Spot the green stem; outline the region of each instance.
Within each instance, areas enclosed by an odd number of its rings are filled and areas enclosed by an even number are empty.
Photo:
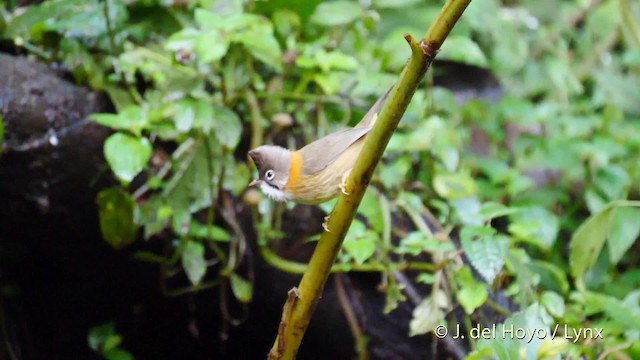
[[[353,219],[377,164],[408,105],[417,87],[445,39],[471,0],[448,0],[435,21],[419,43],[408,34],[404,36],[411,48],[412,54],[398,81],[392,90],[379,115],[378,120],[367,137],[357,161],[346,182],[346,192],[351,195],[341,195],[328,221],[329,232],[323,232],[297,290],[292,291],[292,295],[287,301],[278,333],[269,355],[269,359],[294,359],[314,310],[322,294],[323,289],[349,227]]]

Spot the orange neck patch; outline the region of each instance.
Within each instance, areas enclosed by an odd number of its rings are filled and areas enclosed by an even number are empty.
[[[290,154],[290,164],[289,175],[288,180],[284,188],[295,188],[300,180],[303,166],[303,161],[302,154],[297,151],[292,151]]]

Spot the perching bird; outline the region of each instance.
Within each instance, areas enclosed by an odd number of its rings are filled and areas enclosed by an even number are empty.
[[[279,146],[263,145],[252,150],[248,153],[258,168],[259,177],[248,185],[250,186],[259,185],[262,191],[269,197],[277,201],[292,201],[304,204],[318,204],[329,200],[337,196],[341,190],[345,195],[344,184],[349,173],[353,167],[362,148],[366,136],[372,128],[380,110],[389,93],[389,91],[380,97],[363,118],[355,127],[338,131],[315,141],[296,151],[289,150]]]

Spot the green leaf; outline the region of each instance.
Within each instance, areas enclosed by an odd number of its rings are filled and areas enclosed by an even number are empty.
[[[581,278],[585,273],[596,261],[605,242],[608,232],[612,209],[611,207],[607,207],[602,211],[589,217],[574,233],[570,241],[570,249],[569,260],[572,276],[575,278]]]
[[[384,217],[382,208],[380,202],[374,193],[367,190],[362,200],[361,204],[358,208],[358,213],[365,217],[368,223],[372,228],[374,230],[379,233],[382,233],[384,226]]]
[[[592,292],[585,292],[585,313],[592,316],[596,314],[603,313],[607,318],[616,323],[612,326],[618,326],[625,329],[640,329],[640,291],[636,290],[627,295],[623,301],[608,295]]]
[[[460,288],[456,294],[456,298],[467,314],[471,314],[485,302],[488,298],[488,293],[484,284],[475,280],[469,267],[463,266],[456,274],[456,279],[460,287]]]
[[[110,349],[112,350],[105,351],[102,355],[108,360],[134,360],[134,357],[128,352],[124,350],[120,349]]]
[[[428,237],[421,231],[413,231],[401,240],[399,245],[393,251],[399,254],[408,254],[414,256],[416,256],[424,252],[430,253],[454,251],[456,247],[449,241],[444,242],[437,240],[433,237]]]
[[[96,0],[89,0],[81,2],[70,0],[45,1],[41,4],[25,7],[26,11],[16,17],[12,18],[8,25],[8,32],[11,37],[20,37],[29,39],[35,37],[38,41],[46,30],[57,32],[67,37],[91,39],[99,38],[107,33],[107,25],[105,21],[103,3]],[[111,28],[118,29],[128,18],[128,13],[124,2],[113,1],[108,8]]]
[[[640,209],[629,207],[614,208],[607,239],[610,259],[612,264],[617,264],[629,248],[631,247],[638,237],[640,233]]]
[[[206,29],[220,28],[220,24],[224,21],[223,17],[215,12],[207,10],[200,8],[196,8],[194,12],[194,17],[199,27]]]
[[[200,223],[196,221],[192,221],[190,228],[189,235],[196,238],[205,239],[210,239],[215,241],[224,242],[229,242],[231,237],[227,231],[219,226],[213,225],[208,226]]]
[[[112,334],[114,335],[110,335],[106,338],[102,347],[104,351],[108,351],[114,349],[115,349],[120,345],[122,341],[122,337],[121,336],[117,334]]]
[[[323,2],[316,7],[315,11],[311,17],[311,21],[319,25],[328,26],[346,25],[360,18],[363,14],[363,9],[359,6],[357,2],[353,2],[344,0],[337,0],[339,1]]]
[[[520,240],[526,241],[546,249],[551,249],[556,240],[560,224],[557,216],[544,208],[536,206],[524,208],[510,216],[511,222],[508,228],[510,233]]]
[[[435,329],[435,327],[443,321],[445,315],[444,311],[448,308],[449,302],[445,293],[441,289],[436,288],[429,297],[425,298],[419,305],[414,308],[412,319],[410,322],[410,336],[425,334]]]
[[[214,123],[214,113],[213,106],[203,99],[198,99],[186,98],[179,101],[174,104],[174,113],[173,118],[177,130],[181,132],[188,132],[193,128],[202,129],[205,133],[209,133]]]
[[[462,199],[476,194],[478,190],[476,183],[470,175],[462,173],[442,173],[436,175],[433,180],[434,189],[441,197],[448,199]]]
[[[197,57],[198,63],[203,64],[214,62],[220,60],[227,54],[230,44],[230,40],[222,35],[219,30],[215,29],[201,33],[195,40],[194,47],[194,51]]]
[[[217,188],[215,182],[220,170],[220,148],[215,140],[211,140],[217,135],[211,134],[208,138],[202,137],[185,143],[182,148],[177,149],[173,155],[173,160],[178,166],[179,171],[174,172],[173,176],[168,180],[160,196],[161,203],[165,203],[173,209],[174,217],[179,216],[186,218],[188,214],[194,213],[210,205],[217,197],[217,191],[211,192],[211,187]],[[190,225],[190,220],[186,219],[187,226],[186,231],[188,232]],[[180,212],[187,212],[180,216]]]
[[[214,108],[215,134],[218,140],[221,144],[229,149],[235,149],[241,137],[242,131],[242,124],[237,114],[227,107],[219,106],[214,106]]]
[[[539,277],[541,287],[559,292],[564,294],[568,293],[570,286],[567,277],[567,273],[561,268],[554,264],[539,260],[534,260],[527,264],[529,269]]]
[[[101,351],[106,339],[116,334],[115,327],[113,322],[109,322],[101,325],[95,326],[90,329],[88,337],[88,341],[89,347],[93,350],[97,352]]]
[[[477,345],[478,350],[489,348],[493,350],[494,358],[502,360],[517,359],[537,359],[538,352],[542,345],[544,337],[541,335],[546,334],[547,338],[550,332],[549,327],[554,320],[547,314],[546,310],[537,303],[534,303],[524,310],[506,319],[504,323],[498,325],[495,333],[486,337],[480,336]],[[519,335],[515,331],[519,331],[523,335]]]
[[[509,242],[507,237],[501,235],[497,235],[495,229],[488,227],[475,227],[465,226],[460,233],[462,247],[474,268],[476,269],[488,283],[492,283],[494,278],[502,268],[507,255]]]
[[[279,72],[282,71],[282,52],[279,44],[273,35],[271,26],[269,26],[267,31],[253,32],[236,36],[235,40],[241,43],[252,56],[268,65]]]
[[[443,45],[441,51],[438,55],[440,59],[444,59],[479,67],[486,68],[488,64],[485,56],[478,44],[468,37],[466,36],[449,36]]]
[[[207,266],[204,256],[205,249],[202,243],[191,241],[187,241],[182,250],[182,265],[191,283],[195,286],[199,285],[205,275]]]
[[[230,277],[230,281],[232,290],[237,300],[242,303],[248,303],[251,301],[253,294],[253,288],[252,283],[248,281],[239,276],[234,273],[232,273]]]
[[[104,143],[104,153],[108,163],[115,174],[121,181],[128,183],[132,181],[136,175],[146,167],[152,152],[152,146],[148,139],[141,137],[137,137],[118,132],[109,136]]]
[[[486,348],[479,349],[471,352],[465,357],[464,356],[464,360],[493,360],[495,359],[493,350],[490,348],[486,347]]]
[[[379,241],[379,234],[371,230],[367,230],[358,236],[350,236],[348,235],[343,244],[343,246],[346,252],[351,255],[358,264],[362,264],[374,254],[376,249],[376,245]]]
[[[550,314],[557,318],[561,318],[564,314],[565,310],[565,305],[564,300],[558,293],[551,291],[545,291],[542,295],[541,299],[541,303],[546,309]]]
[[[130,194],[124,191],[120,188],[115,187],[103,190],[97,195],[97,202],[99,209],[99,215],[100,227],[102,234],[104,240],[114,248],[119,249],[134,242],[136,236],[137,228],[134,219],[135,203]]]
[[[101,125],[118,130],[127,130],[133,133],[134,135],[139,136],[144,129],[148,127],[149,123],[147,116],[143,112],[141,106],[129,105],[123,109],[120,113],[116,114],[106,113],[101,113],[91,114],[90,118]]]
[[[504,205],[500,203],[494,202],[483,203],[479,213],[485,221],[488,220],[516,213],[522,209],[516,208],[511,208]]]

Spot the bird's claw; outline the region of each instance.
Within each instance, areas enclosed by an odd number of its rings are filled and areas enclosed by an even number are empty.
[[[347,196],[351,194],[350,193],[346,191],[346,181],[351,171],[351,169],[350,169],[344,173],[342,177],[341,182],[339,186],[339,188],[343,194]]]
[[[328,227],[328,221],[330,217],[330,215],[328,215],[324,217],[324,220],[322,224],[323,229],[327,232],[331,232],[330,231]]]

